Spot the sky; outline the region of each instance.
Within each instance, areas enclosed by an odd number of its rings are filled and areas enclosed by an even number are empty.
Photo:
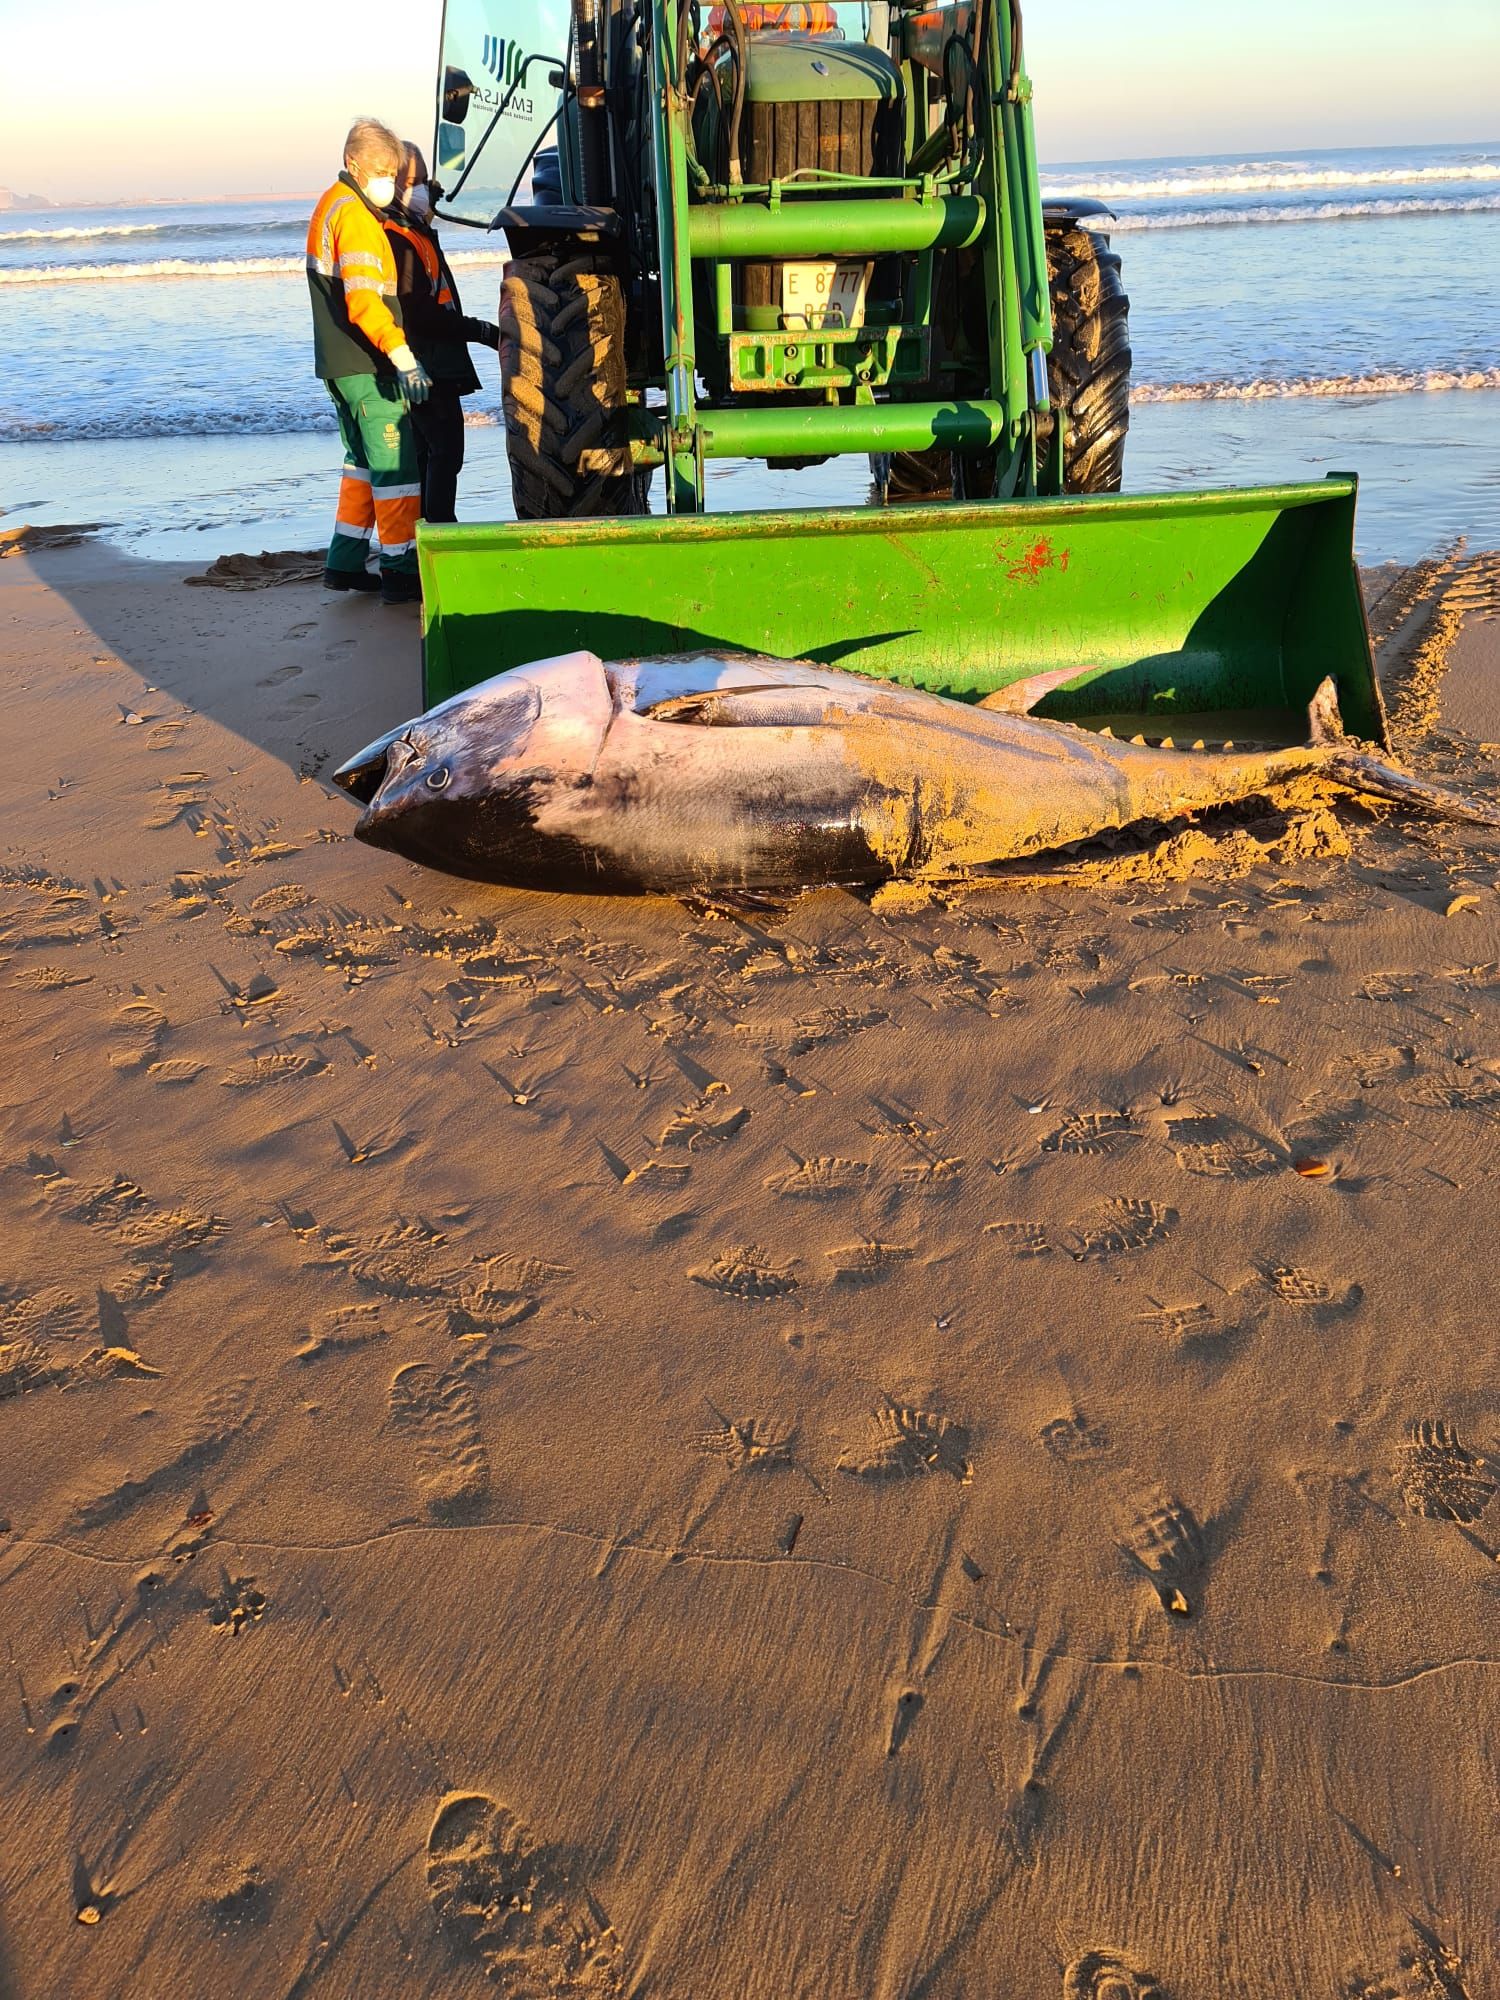
[[[419,141],[430,137],[441,0],[260,0],[253,8],[206,0],[0,0],[0,187],[71,201],[316,190],[337,172],[341,137],[354,113],[372,112]],[[1028,0],[1025,47],[1035,87],[1039,152],[1044,162],[1500,138],[1500,3],[1489,0],[1256,0]],[[534,5],[563,7],[565,0],[511,0],[511,19],[524,19]]]

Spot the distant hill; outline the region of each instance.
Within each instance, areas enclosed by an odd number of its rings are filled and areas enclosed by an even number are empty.
[[[23,194],[0,186],[0,211],[13,210],[43,210],[53,208],[59,205],[47,198],[36,194]]]

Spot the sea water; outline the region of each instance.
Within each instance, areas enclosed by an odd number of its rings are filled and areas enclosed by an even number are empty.
[[[1476,545],[1500,546],[1500,143],[1054,164],[1044,170],[1044,193],[1106,200],[1132,303],[1133,391],[1126,487],[1138,492],[1360,472],[1360,558],[1409,560],[1464,535]],[[13,521],[101,520],[135,553],[176,557],[321,543],[329,523],[339,456],[328,397],[313,376],[302,252],[309,201],[288,200],[0,213],[0,316],[8,365],[0,381],[0,510]],[[862,459],[787,474],[749,463],[711,467],[711,505],[736,508],[860,503],[868,494]],[[511,518],[495,356],[475,349],[484,388],[469,401],[468,456],[459,509],[467,519]],[[469,313],[495,316],[504,240],[453,226],[444,237]]]

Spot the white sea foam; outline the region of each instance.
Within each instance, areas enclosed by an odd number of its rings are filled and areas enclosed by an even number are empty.
[[[33,228],[0,231],[0,242],[43,241],[59,241],[114,236],[131,236],[141,234],[154,234],[179,226],[165,223],[144,223],[140,224],[115,224],[91,226],[66,226],[53,229]]]
[[[1083,197],[1111,200],[1195,197],[1205,195],[1489,181],[1500,181],[1500,156],[1481,161],[1444,163],[1422,167],[1354,168],[1254,164],[1229,170],[1218,164],[1184,168],[1155,176],[1079,177],[1056,183],[1044,182],[1043,199]]]
[[[1386,370],[1360,375],[1276,379],[1260,378],[1246,382],[1220,381],[1132,385],[1129,398],[1133,404],[1227,401],[1254,401],[1306,397],[1344,397],[1500,389],[1500,366],[1470,369]]]
[[[1500,212],[1500,191],[1466,198],[1445,197],[1373,198],[1361,201],[1338,201],[1301,205],[1263,205],[1119,215],[1102,223],[1111,233],[1196,227],[1217,227],[1425,215]]]
[[[6,268],[0,268],[0,285],[54,285],[68,283],[151,279],[216,278],[302,274],[306,266],[303,257],[170,258]],[[458,252],[448,259],[454,268],[500,265],[507,261],[507,251]]]

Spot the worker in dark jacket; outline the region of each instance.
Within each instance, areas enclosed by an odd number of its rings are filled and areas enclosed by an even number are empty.
[[[499,327],[464,315],[454,281],[431,220],[432,206],[426,161],[418,148],[406,141],[397,178],[396,200],[384,221],[397,272],[397,295],[403,328],[432,385],[426,401],[411,410],[421,491],[421,516],[429,522],[454,522],[457,483],[464,456],[464,430],[461,398],[478,390],[481,384],[467,349],[472,344],[498,349]]]

